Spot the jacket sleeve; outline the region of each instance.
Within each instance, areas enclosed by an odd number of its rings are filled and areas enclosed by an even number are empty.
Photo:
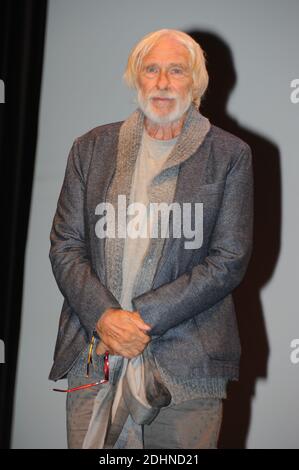
[[[152,326],[150,334],[154,336],[161,336],[169,329],[208,309],[230,293],[237,287],[244,277],[252,251],[253,225],[253,177],[251,148],[245,143],[240,153],[233,160],[227,173],[223,198],[209,247],[208,254],[202,263],[196,266],[173,281],[136,297],[132,301],[134,309],[138,310],[144,321]]]
[[[76,138],[69,153],[63,184],[59,197],[50,235],[51,245],[49,255],[55,279],[62,294],[72,309],[77,315],[89,338],[90,338],[98,320],[103,312],[109,307],[122,308],[109,290],[103,285],[91,266],[90,257],[87,250],[84,217],[84,206],[86,179],[87,168],[84,172],[82,164],[80,160],[78,139]]]

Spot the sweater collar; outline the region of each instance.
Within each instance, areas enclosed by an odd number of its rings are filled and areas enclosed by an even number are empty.
[[[192,102],[188,109],[184,125],[172,150],[162,169],[163,170],[182,163],[195,153],[195,152],[202,143],[205,137],[209,131],[211,126],[210,121],[198,111],[195,105]],[[135,163],[138,151],[140,147],[144,128],[144,120],[145,116],[142,110],[138,107],[122,124],[120,130],[118,151],[119,153],[117,160],[120,165],[127,168]]]

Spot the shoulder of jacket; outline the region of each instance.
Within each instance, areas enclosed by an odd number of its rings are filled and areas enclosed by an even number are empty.
[[[215,125],[211,124],[211,128],[210,131],[213,145],[216,150],[233,152],[235,154],[240,154],[246,151],[251,151],[250,146],[243,140],[239,137]]]
[[[101,125],[95,127],[89,130],[75,139],[78,143],[88,143],[95,140],[96,139],[105,135],[109,135],[113,136],[118,134],[119,129],[124,121],[116,121],[118,122],[114,122]]]
[[[72,148],[69,155],[75,161],[78,168],[86,179],[88,173],[94,150],[95,145],[100,145],[103,147],[110,146],[113,141],[117,141],[118,136],[120,127],[123,121],[119,121],[111,123],[98,126],[93,128],[76,138],[73,143]]]

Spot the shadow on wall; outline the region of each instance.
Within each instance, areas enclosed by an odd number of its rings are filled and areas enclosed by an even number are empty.
[[[279,255],[281,232],[281,191],[280,158],[279,151],[276,144],[242,126],[226,111],[229,96],[235,86],[237,77],[230,48],[220,37],[210,32],[194,30],[186,31],[197,42],[201,45],[206,54],[208,71],[210,79],[209,87],[201,105],[201,112],[210,119],[211,123],[220,127],[238,136],[250,145],[253,155],[254,181],[254,245],[252,255],[245,278],[235,291],[233,295],[237,313],[242,349],[242,355],[239,382],[231,382],[228,391],[228,399],[224,401],[224,411],[223,422],[219,442],[219,448],[246,448],[247,437],[251,419],[251,405],[255,392],[255,386],[258,379],[267,377],[267,366],[269,354],[269,348],[263,313],[263,308],[260,297],[261,290],[271,278]]]

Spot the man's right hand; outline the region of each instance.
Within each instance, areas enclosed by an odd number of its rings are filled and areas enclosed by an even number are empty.
[[[131,358],[141,354],[149,342],[151,338],[146,332],[150,330],[151,326],[145,323],[141,317],[138,311],[129,311],[120,309],[110,308],[103,313],[96,326],[96,331],[109,350],[113,351],[113,353],[127,358]]]

